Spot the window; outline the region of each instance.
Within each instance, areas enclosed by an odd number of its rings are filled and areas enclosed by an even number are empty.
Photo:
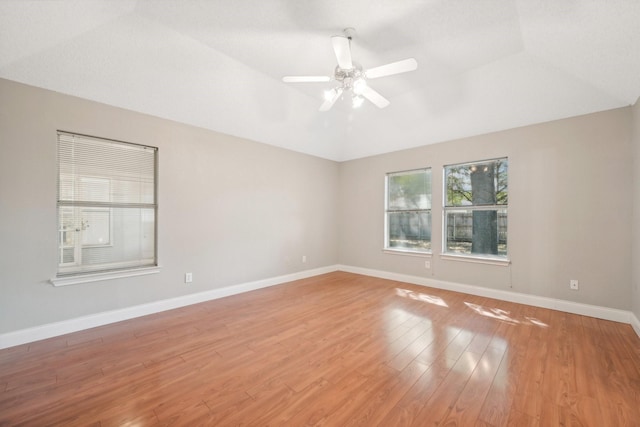
[[[498,159],[446,166],[444,170],[444,222],[443,243],[444,253],[492,258],[507,259],[507,227],[508,193],[507,177],[508,173],[508,158]]]
[[[156,266],[156,233],[157,221],[156,182],[157,148],[63,132],[58,132],[58,276],[100,272],[142,267]]]
[[[385,249],[412,252],[431,252],[431,168],[386,174]]]

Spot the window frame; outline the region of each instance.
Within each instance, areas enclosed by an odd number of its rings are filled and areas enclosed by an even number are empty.
[[[49,280],[54,286],[58,286],[146,274],[159,273],[158,254],[158,176],[159,151],[157,147],[66,131],[57,130],[57,200],[56,207],[58,236],[57,240],[58,260],[55,277]],[[153,178],[152,192],[139,194],[149,194],[149,200],[132,201],[104,200],[99,195],[95,201],[90,201],[92,196],[75,196],[84,181],[108,180],[106,197],[110,199],[111,190],[109,190],[113,178],[107,174],[103,176],[93,171],[85,176],[73,172],[73,196],[62,196],[61,170],[63,163],[60,152],[63,138],[77,137],[90,140],[90,144],[96,143],[97,150],[113,144],[110,149],[117,150],[114,146],[121,145],[125,150],[130,149],[146,151],[151,149],[153,159],[147,157],[149,172],[153,166],[152,175],[148,174],[150,184]],[[73,248],[63,240],[63,234],[69,232],[60,224],[62,209],[71,209],[73,219],[81,221],[80,229],[84,229],[84,220],[85,212],[106,212],[108,216],[108,242],[92,244],[83,242],[85,236],[81,233],[76,235],[73,240],[74,252],[95,248],[108,248],[114,246],[114,208],[126,213],[128,209],[138,209],[141,219],[147,210],[153,210],[153,248],[149,245],[147,250],[151,257],[137,258],[124,257],[113,261],[106,259],[92,267],[83,264],[81,255],[78,262],[64,262],[62,255],[63,248]],[[65,165],[71,165],[73,169],[77,163],[73,160],[65,160]],[[108,163],[95,169],[108,168]],[[146,250],[141,246],[140,251]],[[69,181],[65,185],[69,188]]]
[[[442,235],[441,258],[449,260],[463,261],[504,266],[510,264],[508,237],[508,192],[509,186],[508,181],[509,159],[507,155],[503,157],[499,157],[468,162],[448,164],[443,166],[442,171]],[[507,184],[507,203],[483,204],[477,204],[461,205],[457,206],[448,204],[447,172],[449,168],[456,167],[469,167],[499,161],[504,161],[507,166],[507,174],[506,178]],[[496,227],[497,237],[499,243],[500,229],[500,212],[504,210],[504,216],[507,220],[505,244],[506,246],[504,255],[479,253],[460,253],[446,250],[448,249],[449,235],[448,213],[454,211],[466,211],[471,213],[479,211],[496,211],[497,219]]]
[[[432,177],[433,175],[431,166],[412,169],[385,173],[384,220],[384,238],[383,251],[386,253],[426,257],[432,257],[432,244],[433,240],[431,234],[429,240],[429,250],[422,250],[411,248],[405,248],[394,246],[390,246],[390,226],[389,221],[390,213],[405,212],[426,213],[428,214],[430,226],[432,223],[432,212],[433,208],[432,203]],[[389,178],[396,175],[411,174],[409,173],[421,172],[429,174],[429,193],[424,195],[429,202],[430,207],[422,209],[407,209],[389,210]]]

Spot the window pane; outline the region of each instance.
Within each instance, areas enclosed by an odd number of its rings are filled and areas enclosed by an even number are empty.
[[[157,148],[150,147],[62,132],[58,132],[58,190],[59,274],[68,274],[111,270],[156,265],[155,233],[156,229],[156,187],[155,183]]]
[[[422,211],[414,212],[392,212],[388,213],[388,229],[389,233],[388,242],[388,247],[392,248],[423,251],[427,251],[431,250],[431,211]]]
[[[63,214],[63,210],[68,211],[68,208],[60,208],[59,217],[65,216],[66,225],[64,233],[68,242],[81,241],[83,245],[77,248],[74,256],[73,247],[63,246],[61,251],[60,268],[61,272],[82,272],[129,267],[136,267],[154,265],[155,259],[155,209],[127,208],[111,208],[99,210],[79,207],[71,209],[76,215]],[[98,243],[99,236],[110,241]],[[112,226],[110,230],[105,230]]]
[[[499,209],[477,210],[471,209],[447,210],[445,218],[446,228],[446,246],[445,251],[450,253],[470,255],[484,255],[506,257],[507,253],[507,209]]]
[[[388,210],[402,210],[431,209],[431,172],[429,168],[426,170],[421,170],[397,173],[388,175],[388,202],[387,206]]]
[[[508,194],[507,179],[508,165],[507,158],[469,164],[447,166],[445,170],[446,192],[446,206],[477,206],[508,205]]]
[[[423,252],[431,252],[431,169],[421,169],[387,174],[386,213],[386,225],[385,248]]]
[[[152,209],[125,208],[113,208],[113,220],[114,228],[112,245],[105,247],[87,247],[82,249],[83,264],[103,264],[127,262],[131,265],[138,266],[151,264],[154,257],[154,213]]]
[[[83,209],[81,225],[82,229],[82,243],[84,246],[93,245],[109,245],[111,240],[110,236],[111,224],[111,213],[109,208],[94,208],[92,209]]]

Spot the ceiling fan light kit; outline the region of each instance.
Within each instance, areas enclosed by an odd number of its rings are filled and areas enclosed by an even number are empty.
[[[333,76],[283,76],[283,81],[287,83],[307,83],[336,81],[339,85],[324,92],[324,101],[319,111],[328,111],[343,94],[350,93],[353,108],[360,108],[365,98],[380,108],[385,108],[391,103],[368,84],[367,80],[403,73],[417,69],[417,62],[413,57],[366,70],[359,64],[353,61],[351,53],[351,41],[356,31],[352,28],[344,29],[344,35],[331,36],[332,45],[337,61]]]

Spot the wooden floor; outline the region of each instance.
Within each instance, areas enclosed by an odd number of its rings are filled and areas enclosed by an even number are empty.
[[[640,340],[629,325],[391,281],[337,272],[0,351],[0,426],[93,426],[129,425],[296,426],[640,426]]]

